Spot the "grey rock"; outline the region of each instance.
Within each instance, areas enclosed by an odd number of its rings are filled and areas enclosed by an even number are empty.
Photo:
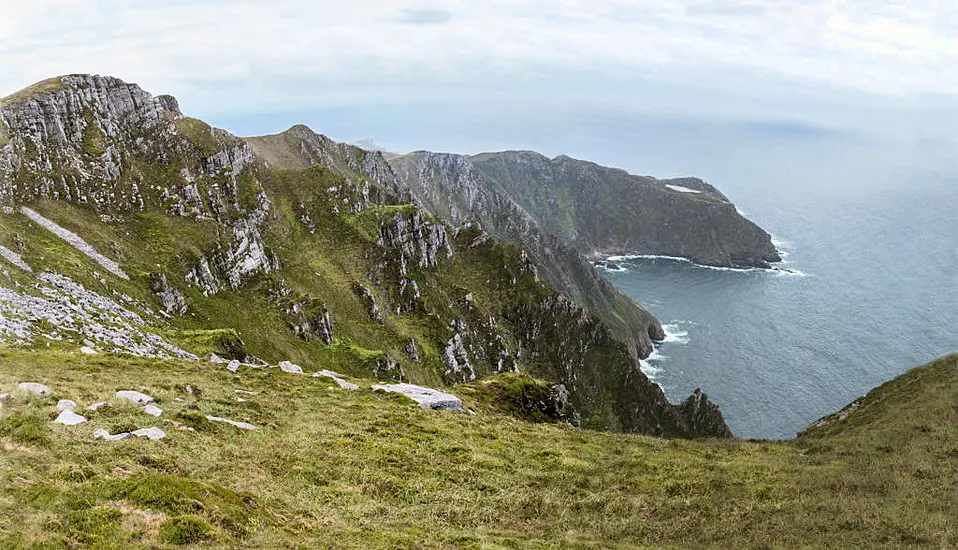
[[[476,379],[476,374],[474,369],[470,363],[467,352],[463,344],[463,340],[460,334],[456,333],[447,343],[443,353],[443,361],[446,366],[446,374],[451,375],[463,381],[471,381]]]
[[[312,377],[322,377],[329,378],[336,382],[339,386],[341,388],[349,390],[358,390],[359,386],[354,383],[344,380],[341,375],[335,372],[323,369],[325,370],[314,373]]]
[[[103,407],[108,406],[110,405],[106,402],[99,402],[92,404],[87,407],[86,410],[91,411],[96,411]]]
[[[145,404],[154,402],[154,398],[141,392],[129,390],[116,391],[116,397],[122,400],[125,400],[135,404]]]
[[[68,410],[73,411],[78,406],[76,402],[71,400],[65,399],[61,399],[56,406],[56,411],[60,412]]]
[[[161,416],[163,414],[163,410],[156,406],[151,404],[148,404],[141,410],[145,413],[152,416],[157,417]]]
[[[302,368],[288,361],[281,361],[278,366],[282,372],[303,374],[304,372]]]
[[[161,273],[150,273],[150,290],[159,298],[164,309],[169,315],[184,315],[188,309],[186,302],[182,294],[174,287],[169,282],[165,274]]]
[[[112,436],[106,429],[97,429],[93,434],[93,438],[97,439],[109,441],[114,441],[130,439],[134,436],[128,432],[119,433]]]
[[[132,431],[132,435],[138,437],[145,437],[151,440],[157,440],[165,438],[166,436],[165,432],[161,429],[156,427],[151,427],[149,428],[139,429],[133,432]]]
[[[371,389],[398,393],[402,394],[417,402],[421,408],[428,409],[443,410],[462,413],[464,411],[462,407],[462,401],[455,395],[437,390],[405,383],[400,384],[384,385],[374,385]]]
[[[89,355],[95,355],[98,353],[94,348],[87,346],[82,346],[80,350],[82,354]]]
[[[77,414],[71,410],[63,410],[54,421],[56,423],[71,426],[87,422],[86,418]]]
[[[29,272],[33,271],[30,265],[25,262],[19,254],[1,245],[0,246],[0,256],[15,266],[25,271]]]
[[[239,360],[233,360],[228,363],[226,368],[231,372],[235,372],[234,373],[238,372],[239,368],[241,364]]]
[[[60,237],[72,246],[92,259],[103,267],[103,268],[124,280],[129,280],[129,276],[122,270],[116,262],[99,253],[96,249],[87,243],[78,235],[60,226],[54,222],[45,218],[34,210],[26,207],[21,207],[21,212],[33,221]]]
[[[206,415],[206,419],[215,422],[219,422],[226,423],[241,429],[248,430],[254,430],[257,428],[253,425],[245,422],[241,422],[219,417],[214,416]]]
[[[27,382],[18,384],[18,390],[22,392],[36,394],[34,395],[45,396],[50,395],[53,391],[47,386],[39,383]]]

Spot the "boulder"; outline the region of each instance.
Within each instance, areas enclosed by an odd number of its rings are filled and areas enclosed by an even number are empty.
[[[132,432],[132,435],[138,437],[145,437],[151,440],[157,440],[165,438],[166,436],[165,432],[159,428],[155,427],[151,427],[135,430],[137,431]]]
[[[239,368],[241,364],[239,360],[233,360],[228,363],[226,368],[231,372],[235,373],[238,372]]]
[[[22,392],[31,393],[37,395],[44,396],[49,395],[53,392],[48,386],[38,383],[29,382],[25,382],[18,385],[18,390]]]
[[[302,368],[288,361],[281,361],[278,366],[282,372],[293,373],[297,373],[301,374],[304,373]]]
[[[86,418],[73,412],[72,410],[63,410],[54,421],[55,423],[72,426],[87,422]]]
[[[418,386],[406,383],[399,384],[383,385],[376,385],[372,386],[372,390],[380,390],[388,392],[400,393],[419,403],[419,406],[425,409],[444,410],[463,413],[462,402],[459,398],[452,394],[433,389]]]
[[[110,405],[106,402],[99,402],[92,404],[86,408],[86,410],[91,411],[96,411],[105,406],[106,406]]]
[[[150,403],[154,401],[152,397],[137,391],[124,390],[116,392],[117,398],[128,401],[135,404],[143,404]]]
[[[77,408],[77,403],[71,400],[63,399],[57,403],[56,408],[58,412],[60,412],[68,410],[72,411]]]
[[[151,404],[148,404],[141,410],[145,413],[157,417],[161,416],[163,414],[163,410],[156,406]]]
[[[87,346],[82,346],[80,350],[82,354],[89,355],[95,355],[98,353],[94,348]]]

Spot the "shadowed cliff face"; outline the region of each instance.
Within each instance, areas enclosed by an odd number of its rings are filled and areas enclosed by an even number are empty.
[[[0,310],[11,323],[0,323],[0,340],[38,346],[51,337],[62,346],[124,342],[117,351],[142,350],[147,357],[163,355],[150,349],[185,349],[183,356],[207,356],[211,351],[242,360],[290,361],[352,374],[438,385],[450,385],[519,370],[565,386],[570,405],[581,414],[583,426],[672,437],[725,436],[724,431],[703,431],[683,407],[672,405],[640,371],[634,355],[649,349],[621,344],[602,320],[545,284],[531,255],[475,227],[453,229],[409,202],[410,192],[381,154],[335,143],[301,126],[281,135],[246,141],[181,114],[173,97],[156,97],[119,79],[80,75],[48,80],[0,102],[0,263]],[[71,305],[52,301],[57,289],[47,288],[54,272],[78,295],[63,297],[88,314],[67,324],[58,316],[37,316],[36,311],[59,311]],[[131,312],[129,326],[109,316],[120,305]],[[642,334],[646,346],[653,319]],[[157,343],[151,348],[140,345],[145,338]],[[89,316],[100,328],[83,325]]]

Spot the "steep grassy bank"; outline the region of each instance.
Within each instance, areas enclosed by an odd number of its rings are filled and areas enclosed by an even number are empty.
[[[220,365],[6,349],[0,350],[0,390],[7,392],[23,381],[44,382],[54,389],[53,397],[29,399],[17,393],[3,402],[0,417],[0,538],[7,547],[163,547],[184,539],[206,547],[522,548],[741,547],[852,547],[953,546],[958,544],[958,522],[955,518],[958,432],[958,360],[951,356],[909,373],[870,393],[851,414],[789,442],[679,441],[578,430],[564,425],[534,424],[501,415],[480,403],[466,386],[458,391],[477,415],[420,410],[408,401],[367,390],[371,381],[359,380],[359,392],[332,389],[328,379],[247,368],[234,375]],[[89,414],[91,421],[71,428],[51,423],[57,398],[70,398],[84,405],[109,398],[119,389],[136,389],[155,396],[164,413],[158,420],[126,405]],[[157,425],[168,431],[166,440],[94,441],[94,428],[118,431]],[[201,420],[207,414],[252,422],[258,429],[245,431]],[[174,421],[194,427],[195,431],[176,430]]]

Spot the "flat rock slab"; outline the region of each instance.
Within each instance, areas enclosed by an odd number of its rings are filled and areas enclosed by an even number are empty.
[[[147,404],[142,410],[143,412],[152,416],[158,417],[163,414],[163,410],[156,406],[151,404]]]
[[[43,396],[49,395],[53,392],[48,386],[38,383],[29,382],[25,382],[18,385],[18,390],[24,392],[30,393]]]
[[[87,422],[87,418],[84,417],[75,413],[71,410],[63,410],[54,421],[55,423],[72,426]]]
[[[228,363],[226,368],[231,372],[238,372],[239,368],[241,364],[239,360],[233,360]]]
[[[254,425],[248,423],[236,421],[224,418],[214,416],[206,415],[206,419],[210,421],[226,423],[241,429],[250,430],[257,429]]]
[[[82,346],[80,350],[82,354],[89,355],[95,355],[98,353],[94,348],[87,346]]]
[[[335,381],[339,386],[341,388],[349,390],[358,390],[359,386],[342,378],[340,374],[324,369],[324,370],[314,373],[312,377],[322,377],[329,378]]]
[[[166,436],[165,432],[161,429],[156,427],[151,427],[149,428],[145,428],[134,431],[131,435],[138,437],[145,437],[151,440],[157,440],[165,438]]]
[[[117,398],[137,404],[143,404],[150,403],[154,401],[153,397],[147,395],[140,392],[124,390],[116,392]]]
[[[112,435],[105,429],[99,429],[94,432],[93,437],[96,439],[100,439],[110,441],[114,441],[121,440],[130,439],[134,436],[131,433],[125,432]]]
[[[302,368],[288,361],[281,361],[278,366],[282,372],[303,374],[304,372]]]
[[[106,402],[98,402],[93,404],[92,404],[86,408],[86,410],[91,411],[96,411],[101,408],[110,405]]]
[[[72,411],[76,409],[78,405],[75,401],[70,400],[66,399],[62,399],[57,403],[56,408],[58,412],[67,411],[67,410]]]
[[[455,412],[463,413],[462,402],[459,398],[452,394],[429,388],[422,387],[405,383],[400,384],[384,385],[376,385],[372,386],[372,390],[381,390],[389,392],[399,393],[419,403],[420,407],[425,409],[444,410]]]

